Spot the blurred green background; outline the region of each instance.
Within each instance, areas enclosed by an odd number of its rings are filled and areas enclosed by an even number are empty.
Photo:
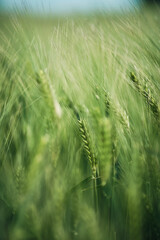
[[[160,11],[158,4],[152,7],[147,4],[139,8],[132,7],[132,11],[84,14],[77,14],[66,16],[34,16],[33,12],[23,14],[19,11],[1,14],[0,19],[0,175],[0,240],[38,240],[45,239],[68,240],[72,239],[89,240],[144,240],[160,240],[160,234],[160,136],[159,132],[160,120],[160,81],[159,77],[160,69],[159,41],[160,37],[159,21]]]

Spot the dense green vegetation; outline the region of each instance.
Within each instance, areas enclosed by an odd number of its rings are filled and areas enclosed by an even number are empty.
[[[69,240],[73,239],[84,240],[160,240],[160,110],[159,106],[160,96],[160,52],[159,41],[160,37],[159,20],[160,13],[159,8],[121,15],[109,15],[54,19],[9,16],[1,16],[0,37],[0,185],[0,240]]]

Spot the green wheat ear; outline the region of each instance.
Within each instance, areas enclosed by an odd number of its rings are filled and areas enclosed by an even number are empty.
[[[85,151],[89,161],[91,165],[92,170],[93,188],[93,192],[94,206],[96,214],[97,214],[98,210],[98,201],[97,184],[97,180],[96,182],[97,176],[97,161],[95,155],[93,151],[92,145],[90,139],[90,138],[86,125],[85,121],[80,119],[81,120],[78,120],[80,132],[82,139]]]
[[[104,118],[100,120],[99,125],[99,134],[98,141],[99,165],[99,169],[102,185],[104,186],[107,182],[110,177],[112,165],[112,150],[111,131],[111,124],[109,119],[108,118]]]
[[[148,86],[147,85],[146,83],[145,86],[141,84],[133,72],[130,73],[130,78],[133,83],[135,87],[139,93],[141,95],[145,98],[146,102],[150,108],[152,112],[156,119],[159,119],[160,114],[160,110],[158,106],[158,103],[154,97],[151,93],[151,92]]]
[[[97,166],[95,155],[92,148],[90,138],[86,125],[85,121],[80,119],[79,121],[78,119],[79,127],[80,132],[84,147],[86,154],[90,163],[92,169],[93,177],[96,177],[96,164]]]
[[[105,93],[105,111],[107,118],[109,116],[111,103],[111,98],[109,93]]]
[[[62,115],[62,109],[59,103],[56,98],[54,90],[50,82],[46,77],[45,73],[41,70],[40,71],[36,77],[37,83],[39,84],[40,88],[41,91],[50,110],[53,118],[58,118],[60,119]]]
[[[125,129],[128,131],[130,130],[130,127],[129,118],[125,110],[121,107],[114,104],[112,99],[109,93],[106,92],[105,95],[105,105],[106,109],[105,110],[107,118],[111,112],[112,113],[113,113],[122,125],[124,128]]]
[[[40,69],[39,73],[36,74],[36,80],[39,85],[40,85],[41,89],[42,92],[45,97],[47,98],[48,96],[49,91],[50,91],[48,82],[46,78],[45,73],[41,70]]]

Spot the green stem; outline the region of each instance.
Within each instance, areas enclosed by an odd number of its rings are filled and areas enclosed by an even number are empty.
[[[93,173],[93,194],[94,202],[95,212],[97,216],[98,210],[98,197],[97,188],[97,184],[96,173]]]
[[[115,148],[113,151],[112,163],[112,167],[111,182],[111,196],[109,206],[109,239],[112,239],[111,222],[112,222],[112,209],[113,201],[114,195],[113,197],[114,191],[114,185],[115,169]]]

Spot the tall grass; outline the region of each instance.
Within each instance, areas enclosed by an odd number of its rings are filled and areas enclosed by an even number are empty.
[[[159,52],[159,9],[153,9],[117,16],[96,16],[59,19],[35,19],[27,17],[2,17],[0,44],[0,176],[0,239],[7,240],[55,239],[60,240],[66,239],[125,240],[156,240],[160,239],[160,151],[159,112],[160,91],[159,72],[160,63]]]

